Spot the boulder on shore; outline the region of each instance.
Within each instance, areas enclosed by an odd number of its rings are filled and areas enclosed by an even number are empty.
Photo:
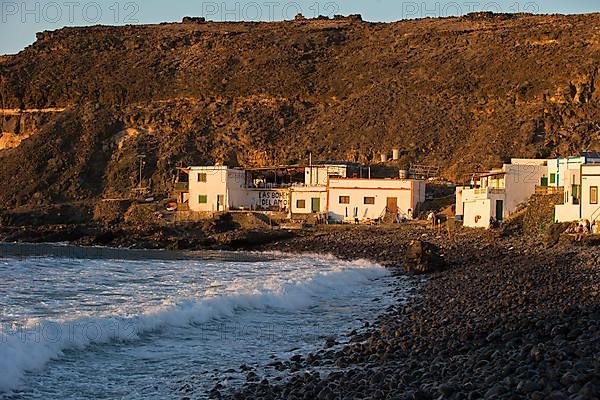
[[[406,250],[404,268],[406,272],[419,274],[435,272],[443,270],[446,268],[446,263],[443,257],[440,253],[438,247],[431,243],[418,240],[412,240],[409,244]]]

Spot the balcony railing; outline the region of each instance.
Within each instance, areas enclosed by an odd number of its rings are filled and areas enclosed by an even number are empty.
[[[544,186],[536,186],[535,193],[541,195],[543,195],[564,194],[564,187]]]
[[[488,187],[486,188],[480,188],[474,189],[474,194],[477,195],[497,194],[504,194],[506,189],[502,188],[496,188]]]
[[[178,191],[189,191],[189,182],[176,182],[175,185],[175,190]]]

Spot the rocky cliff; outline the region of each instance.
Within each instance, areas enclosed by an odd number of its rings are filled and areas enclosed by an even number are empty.
[[[564,155],[583,149],[600,149],[600,91],[597,84],[600,57],[600,14],[561,16],[475,14],[458,18],[430,19],[374,24],[355,18],[320,19],[267,23],[205,23],[188,19],[187,23],[140,26],[69,28],[39,34],[36,42],[17,55],[0,59],[0,129],[0,207],[101,198],[125,194],[137,184],[138,154],[147,155],[142,176],[157,192],[170,186],[176,165],[223,162],[245,166],[287,162],[306,162],[311,151],[315,158],[370,162],[383,150],[402,149],[402,163],[420,162],[439,165],[447,178],[493,166],[513,156],[526,157]]]

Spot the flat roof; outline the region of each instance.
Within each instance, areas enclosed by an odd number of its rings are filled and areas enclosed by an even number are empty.
[[[506,174],[506,171],[491,171],[489,172],[483,173],[475,175],[476,178],[489,177],[489,176],[504,175]]]
[[[291,169],[295,169],[304,168],[299,165],[282,165],[278,166],[274,166],[260,167],[255,167],[243,168],[247,171],[267,171],[274,170]]]
[[[365,181],[421,181],[425,182],[426,181],[421,179],[401,178],[373,178],[347,177],[337,177],[333,178],[329,178],[329,180],[333,180],[350,181],[354,180]]]
[[[358,163],[342,161],[313,161],[312,164],[307,167],[314,166],[325,166],[329,165],[334,166],[351,166],[358,167],[361,165]]]
[[[186,168],[189,170],[198,170],[217,169],[226,169],[239,170],[243,170],[242,168],[238,167],[231,167],[223,165],[215,165],[213,166],[190,166]]]

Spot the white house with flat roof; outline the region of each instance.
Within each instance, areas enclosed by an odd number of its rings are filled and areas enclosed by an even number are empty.
[[[535,192],[537,186],[541,185],[547,180],[548,172],[547,160],[533,159],[512,159],[510,164],[505,164],[500,168],[474,176],[472,187],[457,187],[456,198],[456,214],[463,216],[464,226],[471,227],[488,228],[492,220],[501,221],[515,212],[521,204],[525,203]]]
[[[189,184],[189,210],[199,212],[223,212],[242,207],[247,204],[247,193],[245,189],[245,171],[239,168],[232,168],[225,166],[194,166],[188,168]]]
[[[296,214],[311,214],[325,212],[327,204],[327,186],[303,186],[299,185],[290,187],[290,204],[292,217]]]
[[[550,180],[549,185],[554,186],[562,190],[564,198],[563,203],[555,206],[555,222],[569,222],[583,220],[587,219],[591,222],[600,219],[600,211],[598,203],[598,188],[600,185],[600,153],[594,152],[584,152],[574,157],[553,159],[549,161]]]
[[[408,215],[410,210],[414,212],[425,199],[426,182],[412,179],[373,179],[350,177],[344,177],[353,165],[339,164],[322,164],[314,167],[310,166],[300,173],[300,180],[304,172],[304,183],[292,180],[287,176],[280,176],[283,170],[297,171],[299,167],[291,166],[243,170],[224,166],[196,166],[179,169],[188,175],[188,182],[176,182],[175,187],[179,203],[183,205],[187,204],[190,211],[199,212],[226,212],[232,210],[255,210],[289,212],[291,216],[303,214],[326,213],[331,221],[353,221],[375,220],[389,213]]]
[[[321,213],[327,211],[327,186],[330,179],[351,177],[351,175],[356,175],[360,167],[358,164],[346,162],[331,162],[321,161],[305,167],[305,172],[304,185],[295,185],[290,188],[290,206],[292,215]]]
[[[553,187],[560,188],[563,193],[564,199],[562,204],[555,206],[555,222],[566,222],[577,221],[581,219],[591,219],[593,210],[592,209],[594,204],[583,204],[587,200],[594,200],[593,195],[595,181],[591,172],[594,166],[600,165],[600,153],[594,152],[582,152],[578,156],[553,159],[548,161],[549,179],[548,186]],[[584,172],[589,175],[584,177]],[[592,193],[588,193],[591,189]]]
[[[596,222],[596,223],[600,222],[600,208],[599,199],[600,177],[600,164],[591,164],[582,166],[581,179],[581,218],[589,220],[592,223]]]
[[[426,181],[407,179],[392,179],[330,178],[327,190],[327,209],[328,219],[335,221],[352,221],[377,220],[388,212],[394,214],[398,212],[403,215],[407,215],[410,210],[415,211],[425,200]]]

